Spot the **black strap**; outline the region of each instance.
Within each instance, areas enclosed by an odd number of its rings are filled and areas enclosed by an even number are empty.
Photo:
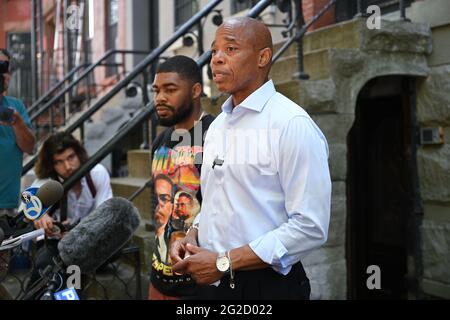
[[[60,221],[62,222],[66,220],[67,220],[67,205],[68,207],[67,200],[67,194],[65,191],[64,195],[60,201],[51,208],[48,212],[49,216],[53,216],[54,212],[59,208],[60,210]],[[90,172],[85,176],[88,186],[93,198],[97,197],[96,196],[96,188],[93,182]]]
[[[90,171],[86,176],[87,183],[91,193],[92,197],[95,198],[96,196],[96,189],[91,176],[91,175]]]
[[[63,222],[67,220],[67,193],[65,192],[63,197],[60,201],[60,221]]]

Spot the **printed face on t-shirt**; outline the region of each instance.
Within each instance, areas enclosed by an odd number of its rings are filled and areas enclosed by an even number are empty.
[[[173,206],[172,197],[173,187],[171,183],[165,179],[157,179],[155,183],[155,192],[157,197],[158,203],[155,214],[155,221],[158,228],[166,225],[172,213]]]

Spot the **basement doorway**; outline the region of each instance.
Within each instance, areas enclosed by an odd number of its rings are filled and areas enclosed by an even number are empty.
[[[411,132],[415,132],[415,92],[414,79],[400,76],[387,76],[374,79],[367,83],[360,93],[357,101],[354,124],[348,135],[348,166],[347,197],[348,205],[346,251],[348,270],[348,298],[353,299],[407,299],[409,292],[417,279],[415,264],[418,246],[418,236],[413,221],[416,168],[415,159],[415,138]],[[369,290],[366,282],[375,271],[368,272],[368,266],[379,266],[381,288]],[[408,271],[408,260],[413,261],[412,266]]]

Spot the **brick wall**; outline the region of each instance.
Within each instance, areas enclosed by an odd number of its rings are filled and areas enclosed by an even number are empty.
[[[329,0],[298,0],[302,2],[304,17],[306,22],[310,20],[313,16],[317,14],[323,7],[329,3]],[[309,30],[313,30],[335,23],[335,8],[333,7],[326,13],[314,24],[313,24]]]
[[[12,1],[8,0],[0,0],[0,47],[6,47],[7,37],[7,32],[30,32],[31,26],[31,0],[16,0]]]

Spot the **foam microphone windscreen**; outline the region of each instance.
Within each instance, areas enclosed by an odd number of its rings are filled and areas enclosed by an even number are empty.
[[[76,265],[80,268],[82,273],[88,273],[93,272],[125,245],[139,225],[140,220],[138,211],[134,205],[129,201],[123,198],[116,197],[107,200],[86,217],[59,242],[58,247],[60,256],[62,260],[67,266],[72,265]]]
[[[49,180],[40,187],[37,192],[36,195],[41,201],[44,208],[47,208],[53,205],[62,198],[64,193],[64,189],[61,183],[57,181],[53,180]]]

